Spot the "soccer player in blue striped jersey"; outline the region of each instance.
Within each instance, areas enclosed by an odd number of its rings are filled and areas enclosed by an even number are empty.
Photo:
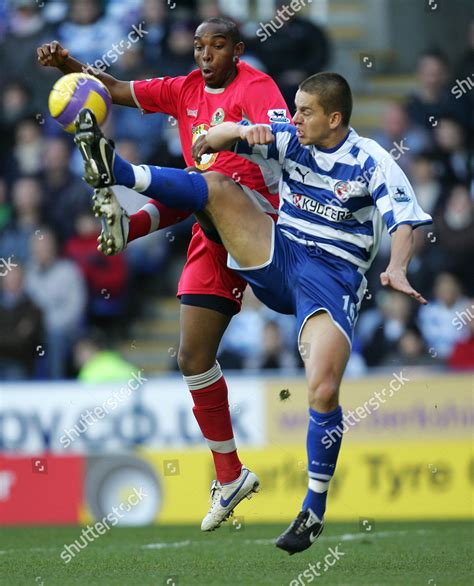
[[[413,248],[413,228],[432,222],[419,206],[409,181],[389,153],[372,140],[360,137],[350,126],[352,95],[347,81],[336,73],[321,73],[304,80],[296,95],[295,127],[287,124],[255,125],[224,123],[211,128],[204,141],[193,151],[196,161],[205,153],[229,149],[258,163],[271,184],[279,177],[280,209],[277,224],[254,203],[234,181],[218,173],[200,174],[144,165],[135,166],[120,158],[104,137],[97,138],[90,150],[92,160],[86,160],[88,175],[105,171],[107,183],[112,179],[173,207],[204,212],[213,223],[229,253],[229,264],[249,282],[258,298],[276,311],[296,314],[299,346],[304,360],[308,388],[309,418],[307,437],[308,471],[308,489],[299,514],[275,544],[291,554],[308,549],[322,531],[328,488],[335,469],[341,443],[342,410],[339,404],[339,387],[350,352],[353,331],[366,285],[365,273],[377,252],[383,225],[387,227],[392,239],[390,263],[380,277],[382,285],[403,292],[423,304],[427,301],[409,284],[406,274]]]

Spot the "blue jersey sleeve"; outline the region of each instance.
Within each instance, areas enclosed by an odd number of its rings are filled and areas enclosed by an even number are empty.
[[[296,130],[294,126],[288,124],[278,123],[267,125],[271,130],[275,137],[275,141],[269,145],[257,145],[252,147],[244,140],[237,143],[235,147],[235,152],[240,155],[258,164],[261,164],[262,159],[267,161],[271,160],[276,161],[282,166],[290,141],[295,135]],[[238,124],[249,126],[250,124],[244,120]]]

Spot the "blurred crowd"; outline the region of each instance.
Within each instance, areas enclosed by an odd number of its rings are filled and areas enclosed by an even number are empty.
[[[175,11],[163,0],[41,0],[0,0],[0,379],[59,378],[76,375],[96,344],[89,333],[97,328],[117,339],[127,334],[126,325],[137,313],[146,290],[141,283],[164,269],[173,254],[183,263],[190,223],[172,246],[163,238],[153,241],[160,253],[131,246],[125,254],[107,258],[95,249],[100,226],[90,211],[90,189],[81,179],[81,164],[71,140],[47,114],[47,94],[60,72],[38,66],[35,48],[56,38],[78,59],[92,65],[109,54],[107,71],[121,79],[139,79],[167,75],[185,75],[193,69],[193,30],[202,19],[220,14],[216,2],[181,1]],[[368,368],[393,364],[445,364],[453,368],[474,368],[474,272],[471,265],[474,251],[473,170],[474,91],[463,90],[459,99],[451,92],[455,79],[470,79],[474,57],[474,24],[465,53],[452,62],[434,48],[419,57],[417,67],[418,90],[404,101],[387,103],[380,131],[372,137],[393,154],[410,179],[423,209],[433,216],[435,225],[415,230],[416,249],[409,276],[413,285],[431,300],[429,305],[420,308],[403,295],[380,288],[379,275],[388,262],[391,241],[385,236],[379,256],[368,275],[368,285],[357,328],[348,372],[363,374]],[[290,105],[301,79],[330,65],[330,42],[325,30],[297,15],[265,43],[256,42],[256,23],[244,23],[242,29],[247,48],[245,59],[274,77]],[[265,308],[248,290],[242,312],[232,322],[221,347],[219,359],[225,368],[295,368],[302,365],[296,345],[293,318],[276,314]],[[133,109],[115,107],[104,131],[115,139],[122,154],[129,160],[184,167],[175,122],[162,114],[143,118]],[[139,24],[147,32],[140,41],[110,53]]]

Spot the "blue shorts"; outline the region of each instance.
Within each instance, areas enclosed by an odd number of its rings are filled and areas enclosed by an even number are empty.
[[[342,331],[351,346],[354,326],[357,319],[360,306],[366,287],[366,279],[356,266],[345,260],[329,253],[316,246],[307,246],[287,238],[282,232],[279,226],[273,226],[271,258],[262,266],[241,268],[229,254],[228,266],[238,272],[251,286],[256,296],[266,305],[277,312],[295,315],[297,320],[298,343],[304,323],[317,311],[326,311],[331,317],[336,326]]]

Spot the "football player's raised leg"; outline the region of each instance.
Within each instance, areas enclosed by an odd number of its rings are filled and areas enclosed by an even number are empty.
[[[346,337],[335,324],[327,312],[319,312],[309,319],[304,326],[301,334],[300,347],[304,360],[308,387],[309,421],[307,436],[308,476],[308,490],[300,513],[290,526],[277,540],[277,546],[292,554],[308,548],[322,531],[328,488],[335,469],[342,438],[342,410],[339,404],[339,388],[350,353],[350,348]]]
[[[207,202],[204,209],[218,232],[226,249],[241,267],[254,267],[262,265],[269,260],[271,253],[273,228],[274,222],[266,213],[261,210],[250,200],[242,189],[231,179],[218,173],[211,172],[203,175],[206,180],[208,188]]]

